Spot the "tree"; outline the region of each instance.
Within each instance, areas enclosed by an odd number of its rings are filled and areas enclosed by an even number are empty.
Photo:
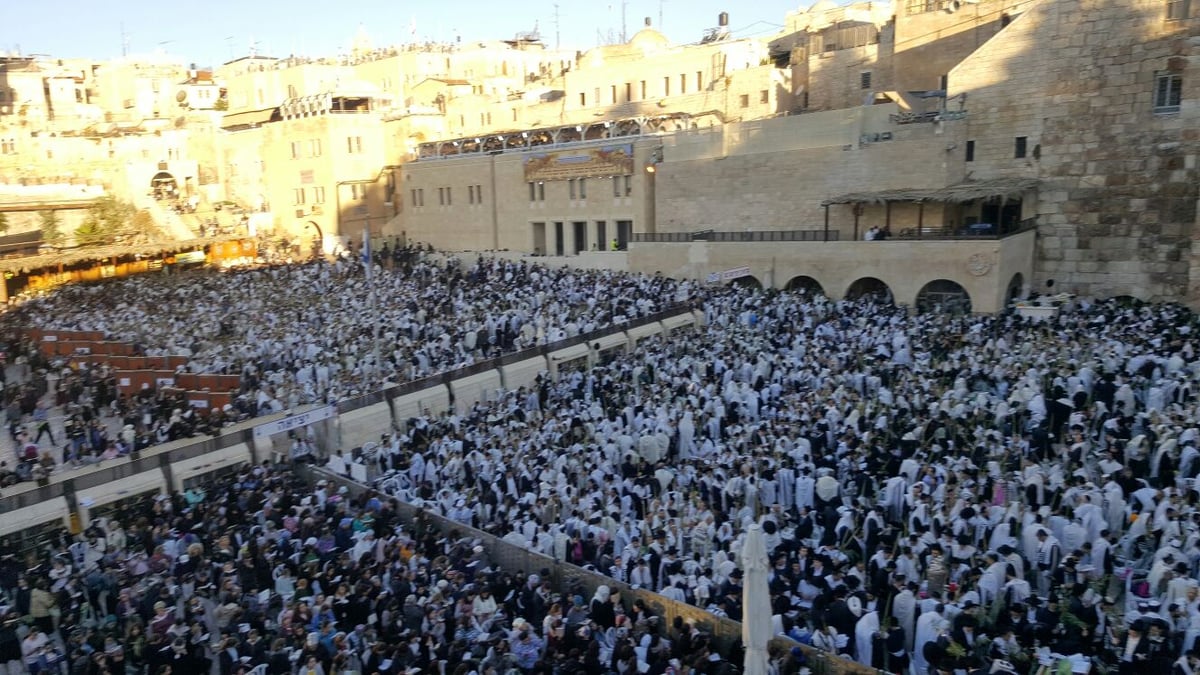
[[[83,224],[75,230],[76,243],[80,245],[94,245],[108,243],[133,235],[134,221],[137,212],[134,206],[111,195],[107,195],[97,200],[89,210]]]
[[[56,245],[60,243],[63,237],[61,230],[61,222],[57,211],[50,210],[39,211],[40,225],[40,229],[43,241],[46,245]]]

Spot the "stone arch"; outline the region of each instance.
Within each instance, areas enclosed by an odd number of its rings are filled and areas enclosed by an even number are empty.
[[[880,279],[873,277],[861,277],[850,284],[843,297],[847,300],[857,300],[867,298],[872,298],[879,302],[890,305],[894,303],[894,296],[890,287]]]
[[[151,178],[150,185],[150,190],[156,199],[162,199],[171,198],[178,194],[178,185],[177,181],[173,175],[166,171],[159,171]]]
[[[971,313],[971,302],[970,295],[962,285],[957,282],[947,279],[936,279],[925,284],[916,296],[915,305],[918,312]]]
[[[762,290],[763,287],[761,282],[753,275],[746,275],[733,279],[729,282],[731,286],[735,286],[747,288],[755,290]]]
[[[826,295],[821,283],[811,276],[803,275],[799,275],[790,279],[785,286],[786,291],[801,292],[814,297]]]
[[[1025,280],[1022,273],[1016,272],[1010,280],[1006,288],[1004,299],[1005,305],[1024,298],[1020,297],[1027,291],[1025,288]]]

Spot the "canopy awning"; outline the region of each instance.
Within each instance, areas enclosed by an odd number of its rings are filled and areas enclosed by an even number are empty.
[[[247,238],[239,235],[221,235],[212,237],[141,244],[116,244],[53,250],[35,255],[0,260],[0,272],[25,273],[83,262],[104,260],[139,255],[150,258],[181,251],[202,249],[214,244]]]
[[[1041,181],[1030,178],[999,178],[986,180],[969,181],[941,188],[910,188],[848,193],[822,201],[822,206],[838,204],[905,202],[930,202],[963,203],[980,199],[998,197],[1004,199],[1018,199],[1026,192],[1037,187]]]
[[[278,106],[266,109],[230,114],[223,117],[221,123],[221,128],[226,130],[251,128],[263,124],[280,119]]]

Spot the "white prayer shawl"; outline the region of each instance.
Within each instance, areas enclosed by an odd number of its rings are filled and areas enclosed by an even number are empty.
[[[870,667],[873,659],[873,635],[879,631],[880,623],[877,611],[872,610],[864,613],[862,617],[857,621],[855,628],[856,661],[865,666]]]

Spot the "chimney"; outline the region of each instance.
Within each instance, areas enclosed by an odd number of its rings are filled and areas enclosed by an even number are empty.
[[[652,25],[651,17],[645,17],[644,22],[644,26],[648,28]]]
[[[718,16],[718,26],[720,27],[727,28],[729,25],[729,16],[728,12],[721,12]]]

